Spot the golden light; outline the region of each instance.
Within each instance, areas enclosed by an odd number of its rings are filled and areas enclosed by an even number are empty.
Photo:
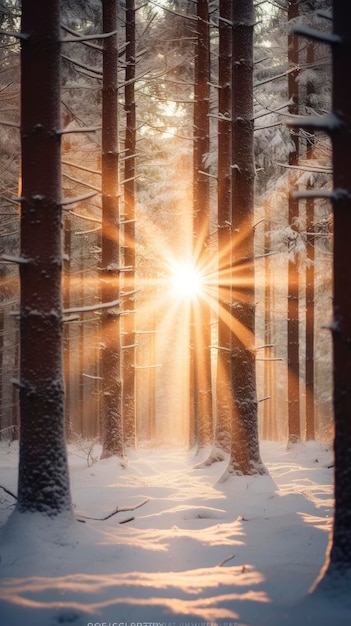
[[[171,288],[175,296],[187,299],[192,299],[199,296],[203,287],[201,273],[190,263],[181,263],[173,265],[171,272]]]

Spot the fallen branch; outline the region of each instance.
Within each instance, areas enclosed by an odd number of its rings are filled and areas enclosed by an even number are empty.
[[[148,497],[147,499],[136,505],[131,507],[116,507],[116,509],[115,510],[104,517],[100,518],[82,515],[78,518],[78,521],[90,520],[99,521],[105,521],[109,519],[120,512],[133,511],[141,507],[145,504],[150,500]],[[132,520],[129,518],[125,520],[121,523],[124,523]]]
[[[235,554],[234,554],[230,555],[230,556],[226,558],[218,564],[217,563],[217,567],[221,567],[226,563],[234,558],[235,558]]]
[[[13,498],[17,500],[17,496],[16,495],[6,488],[4,486],[0,485],[0,487],[2,490]]]

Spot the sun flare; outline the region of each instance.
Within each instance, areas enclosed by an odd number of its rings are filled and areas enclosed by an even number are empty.
[[[199,296],[202,290],[202,277],[199,271],[190,263],[183,263],[181,264],[177,264],[172,267],[171,278],[172,291],[176,296],[188,299],[192,299]]]

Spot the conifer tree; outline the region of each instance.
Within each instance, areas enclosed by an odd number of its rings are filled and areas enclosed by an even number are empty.
[[[254,162],[253,139],[253,44],[254,8],[252,0],[233,0],[232,29],[232,204],[232,347],[231,345],[233,411],[230,458],[227,473],[234,474],[245,474],[266,473],[260,457],[258,435],[258,409],[256,385],[255,345],[254,230]]]
[[[22,0],[21,65],[21,136],[22,158],[21,234],[20,271],[20,325],[21,347],[19,388],[21,424],[17,510],[21,512],[39,512],[53,517],[63,513],[71,515],[71,504],[64,434],[64,393],[62,369],[62,304],[61,289],[62,255],[61,227],[62,221],[60,127],[60,1]]]

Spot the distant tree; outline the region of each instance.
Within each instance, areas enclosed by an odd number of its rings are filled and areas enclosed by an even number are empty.
[[[48,3],[44,0],[22,0],[21,97],[22,192],[21,203],[21,250],[19,259],[21,296],[20,315],[21,348],[19,385],[21,428],[17,510],[21,512],[39,512],[52,517],[64,513],[71,515],[71,503],[64,433],[64,394],[62,370],[62,307],[61,288],[62,254],[61,228],[62,220],[60,137],[60,1],[56,0]]]
[[[125,291],[132,294],[124,299],[124,308],[126,313],[123,326],[124,338],[123,363],[123,406],[124,440],[126,446],[135,446],[136,428],[136,395],[135,364],[136,356],[135,315],[133,311],[135,304],[135,298],[133,294],[135,287],[135,266],[136,262],[135,241],[135,200],[136,186],[135,182],[136,166],[136,113],[135,90],[136,56],[136,35],[135,0],[126,0],[126,43],[125,100],[126,121],[124,163],[124,204],[125,208],[124,239]]]
[[[305,401],[306,426],[305,431],[305,436],[306,440],[315,440],[315,400],[314,396],[315,390],[314,380],[315,368],[314,364],[315,344],[314,338],[315,330],[315,316],[314,312],[315,296],[315,236],[314,232],[315,228],[315,199],[312,197],[306,199],[306,254],[307,260],[305,272],[305,291],[306,313],[305,342],[305,363],[306,371],[305,378],[306,382]],[[315,87],[312,79],[307,83],[306,90],[306,107],[314,111],[313,100],[315,93]],[[310,160],[313,159],[316,140],[315,134],[312,128],[308,140],[306,157]],[[314,48],[316,43],[309,41],[307,46],[306,57],[306,62],[308,66],[313,66],[315,59]],[[315,0],[310,0],[308,4],[311,11],[315,10]],[[307,186],[311,191],[314,187],[313,180],[310,180]]]
[[[111,35],[103,40],[103,78],[102,101],[102,265],[101,269],[102,303],[115,302],[115,307],[104,309],[102,313],[102,346],[101,359],[102,387],[102,459],[114,455],[123,458],[123,428],[122,403],[120,314],[118,302],[120,297],[120,269],[121,263],[120,252],[119,175],[118,118],[117,77],[117,0],[103,0],[103,32]]]
[[[254,9],[252,0],[233,0],[232,27],[232,190],[232,342],[231,346],[233,411],[230,458],[227,473],[234,474],[247,474],[266,473],[260,457],[258,435],[258,409],[256,385],[255,346],[255,284],[254,261],[254,167],[253,132],[253,43]]]
[[[301,436],[300,427],[300,383],[299,348],[299,278],[298,255],[296,247],[299,212],[299,201],[291,193],[288,198],[288,218],[291,235],[288,242],[289,249],[288,272],[288,306],[287,315],[288,337],[288,435],[289,443],[295,443],[299,441]],[[298,47],[299,41],[292,31],[291,24],[295,23],[299,15],[299,0],[289,0],[288,5],[288,20],[290,27],[288,38],[288,59],[289,63],[288,86],[288,93],[289,101],[288,110],[290,115],[297,115],[299,111],[298,69],[299,57]],[[299,133],[298,129],[291,129],[291,146],[288,161],[290,166],[294,167],[298,165],[299,155]],[[296,174],[294,170],[290,176],[290,190],[295,184]]]

